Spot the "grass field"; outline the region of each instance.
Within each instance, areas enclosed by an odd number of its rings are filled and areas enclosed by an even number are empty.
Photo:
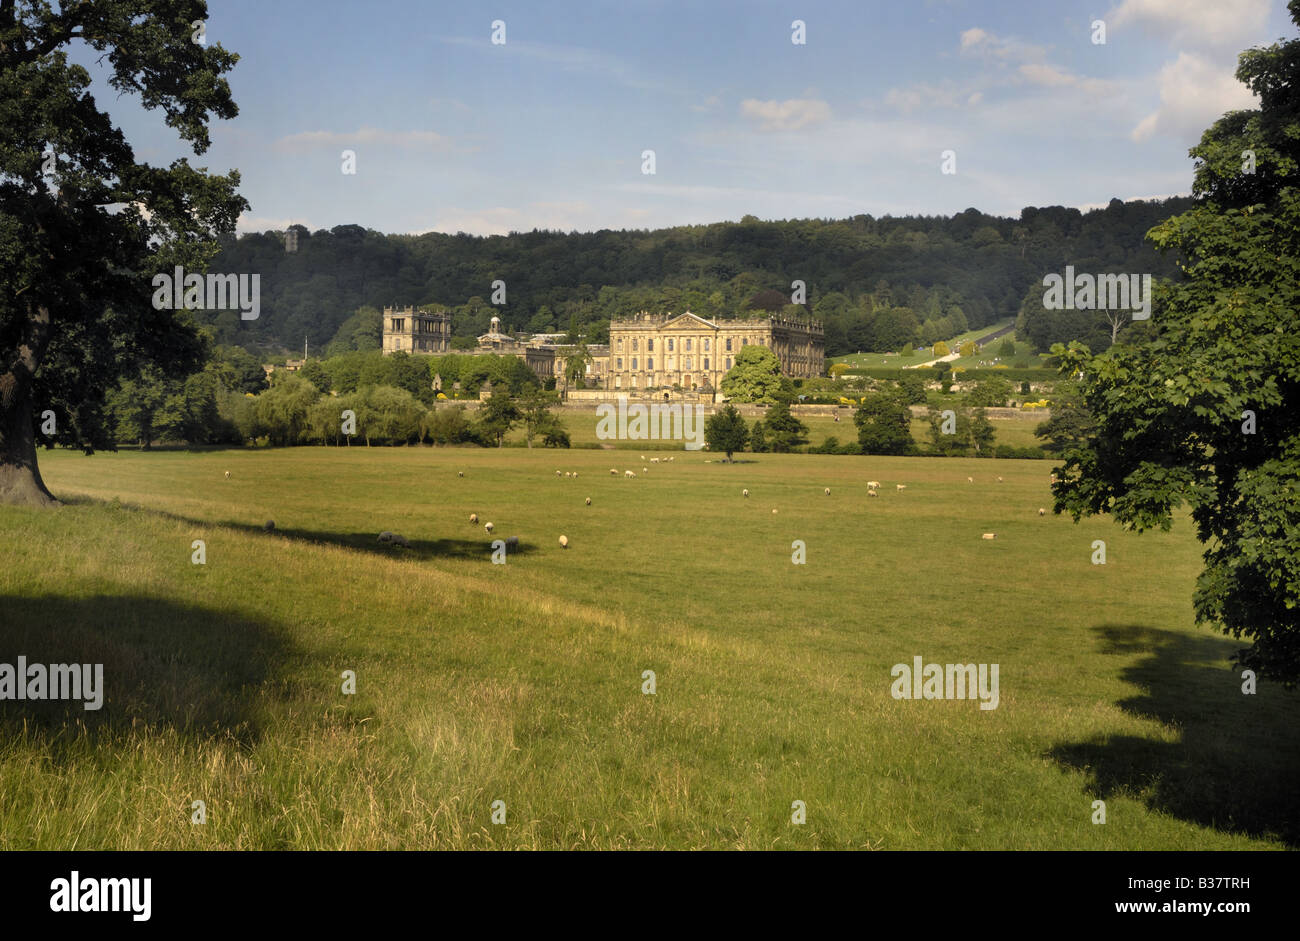
[[[53,511],[0,508],[0,662],[103,662],[108,699],[98,713],[70,704],[0,702],[0,848],[756,848],[1265,849],[1297,844],[1295,698],[1266,684],[1247,697],[1228,661],[1237,644],[1193,624],[1190,600],[1200,553],[1185,520],[1170,533],[1126,534],[1105,519],[1076,523],[1049,514],[1047,462],[761,455],[729,467],[686,451],[644,473],[629,451],[303,448],[299,450],[96,454],[42,452],[42,473],[67,504]],[[891,698],[891,665],[924,661],[1000,664],[1000,706],[982,711],[975,702]],[[506,565],[492,565],[487,537],[471,512],[522,543]],[[409,551],[376,544],[381,529],[404,533]],[[206,541],[206,565],[191,564],[192,540]],[[807,543],[807,565],[792,565],[792,541]],[[1107,564],[1090,564],[1095,539],[1106,541]],[[807,824],[791,824],[792,801],[806,802]],[[206,801],[207,823],[191,824],[193,801]],[[356,695],[341,692],[344,670],[356,671]],[[1106,800],[1106,824],[1091,822],[1096,799]],[[657,693],[642,694],[645,670],[655,671]],[[866,499],[866,479],[882,481],[881,497]],[[496,800],[505,801],[505,825],[490,821]]]
[[[681,451],[681,441],[661,440],[632,441],[624,440],[606,442],[599,440],[596,434],[598,420],[594,409],[560,409],[559,414],[575,448],[609,443],[616,450],[660,450]],[[858,431],[853,420],[853,408],[840,409],[840,422],[828,416],[799,416],[809,430],[808,439],[811,446],[821,446],[829,436],[834,436],[842,445],[857,441]],[[1041,446],[1043,442],[1034,436],[1034,429],[1044,420],[1041,413],[1027,414],[1022,418],[1006,419],[989,419],[996,433],[995,445],[1010,445],[1018,447]],[[928,448],[930,431],[926,418],[914,417],[911,424],[912,439],[922,448]],[[508,445],[524,446],[524,433],[516,429],[505,439]],[[753,420],[747,419],[752,426]]]

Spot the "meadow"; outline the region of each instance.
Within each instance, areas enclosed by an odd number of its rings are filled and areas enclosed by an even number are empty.
[[[0,701],[0,849],[291,849],[384,848],[1283,849],[1300,841],[1293,696],[1265,683],[1249,697],[1229,662],[1237,643],[1193,623],[1190,601],[1200,553],[1186,519],[1168,533],[1127,534],[1105,518],[1075,522],[1047,513],[1050,462],[753,454],[727,466],[708,453],[676,451],[673,463],[643,464],[636,449],[308,448],[203,452],[41,453],[43,477],[66,504],[53,510],[0,507],[0,661],[104,663],[106,705]],[[1000,664],[999,708],[966,701],[893,699],[891,665],[924,661]],[[489,538],[470,513],[521,543],[504,565],[492,564]],[[406,535],[410,549],[378,545],[381,529]],[[807,564],[791,564],[794,540],[806,543]],[[1092,564],[1094,539],[1106,542],[1106,565]],[[193,540],[205,541],[206,564],[192,564]],[[791,823],[793,801],[805,802],[806,824]],[[343,671],[355,671],[356,694],[343,693]],[[505,824],[492,823],[492,802],[504,801]],[[1094,800],[1105,800],[1105,824],[1094,823]],[[880,497],[867,499],[867,479],[883,483]],[[200,799],[207,822],[191,822]]]

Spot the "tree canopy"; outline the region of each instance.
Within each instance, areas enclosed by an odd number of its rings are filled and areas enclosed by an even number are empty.
[[[1228,113],[1207,130],[1191,153],[1196,161],[1193,189],[1198,205],[1153,228],[1148,237],[1157,248],[1179,252],[1187,259],[1183,281],[1157,285],[1151,319],[1144,332],[1097,355],[1080,343],[1055,347],[1065,375],[1082,375],[1081,398],[1096,427],[1083,441],[1066,450],[1061,480],[1055,485],[1057,508],[1075,516],[1106,512],[1131,529],[1168,528],[1178,507],[1188,507],[1204,549],[1205,566],[1193,595],[1197,619],[1253,641],[1239,656],[1240,664],[1292,686],[1300,677],[1300,410],[1300,337],[1295,314],[1300,308],[1300,122],[1295,89],[1300,86],[1300,39],[1242,53],[1236,76],[1260,97],[1259,109]],[[1291,16],[1300,26],[1300,0],[1291,0]]]
[[[92,448],[112,446],[105,416],[107,397],[120,379],[130,380],[148,369],[174,380],[195,372],[205,360],[204,344],[189,312],[154,307],[152,277],[180,265],[187,271],[202,271],[247,204],[237,193],[239,174],[213,175],[181,158],[162,168],[143,161],[90,93],[91,73],[68,58],[73,43],[83,43],[102,58],[109,86],[120,95],[136,96],[146,110],[157,111],[197,155],[209,149],[209,119],[234,117],[237,111],[224,76],[238,59],[218,44],[194,42],[195,21],[207,19],[202,0],[86,0],[72,4],[0,2],[0,293],[0,502],[53,503],[37,469],[33,413],[53,412],[54,424],[40,423],[39,440]]]

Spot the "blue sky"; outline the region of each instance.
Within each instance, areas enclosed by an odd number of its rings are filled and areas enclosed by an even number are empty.
[[[218,0],[209,4],[208,38],[241,55],[230,81],[241,114],[214,125],[212,149],[194,162],[219,172],[238,167],[250,208],[241,230],[354,223],[386,232],[464,231],[483,235],[538,228],[587,231],[737,220],[747,213],[766,219],[953,213],[969,207],[1014,216],[1024,205],[1088,205],[1188,192],[1192,167],[1186,151],[1223,110],[1252,106],[1253,98],[1232,76],[1238,51],[1295,35],[1282,0],[1167,0],[972,2],[953,0],[736,2],[611,0],[463,3]],[[144,112],[99,86],[96,93],[149,162],[165,162],[185,152],[157,113]],[[343,150],[356,151],[356,175],[341,173]],[[939,172],[944,150],[956,151],[956,174]],[[790,42],[795,19],[806,22],[806,44]],[[642,173],[642,151],[655,150],[655,175]],[[505,44],[491,43],[492,21],[505,21]],[[1106,22],[1106,44],[1094,44],[1091,23]]]

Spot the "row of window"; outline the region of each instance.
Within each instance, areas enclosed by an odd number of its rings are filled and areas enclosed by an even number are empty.
[[[693,370],[693,357],[683,357],[682,370]],[[647,357],[645,361],[645,370],[654,371],[654,357]],[[630,361],[630,369],[639,370],[639,357],[632,357]],[[622,371],[624,367],[624,358],[616,357],[616,371]],[[702,357],[702,369],[707,370],[711,369],[709,357]],[[727,356],[725,368],[729,370],[732,366],[732,358]]]
[[[693,338],[684,338],[684,351],[692,351]],[[709,352],[711,348],[711,342],[709,338],[703,338],[702,351]],[[729,352],[733,350],[733,338],[727,337],[725,341],[725,350]],[[654,338],[647,338],[646,352],[654,352]],[[624,348],[624,339],[619,337],[616,341],[616,350],[621,353]],[[667,338],[667,352],[674,352],[674,338]],[[638,351],[639,338],[631,338],[631,351]],[[747,346],[750,342],[750,337],[741,338],[741,346]],[[758,345],[766,345],[765,337],[754,339]]]

